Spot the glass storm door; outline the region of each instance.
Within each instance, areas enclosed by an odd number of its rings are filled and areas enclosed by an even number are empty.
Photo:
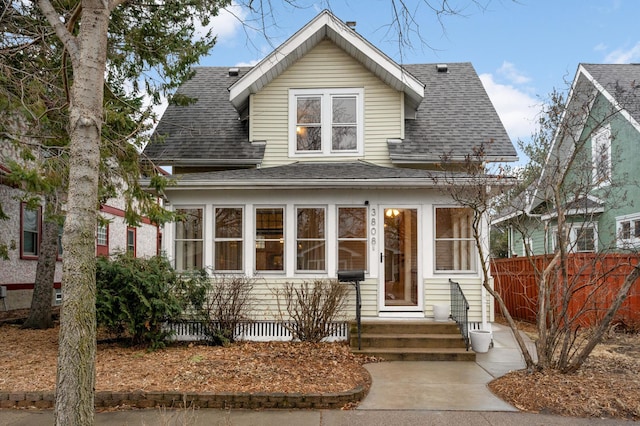
[[[418,279],[418,218],[417,209],[407,208],[384,208],[383,254],[382,258],[383,270],[381,284],[383,295],[383,309],[390,311],[411,311],[420,309],[420,303]]]

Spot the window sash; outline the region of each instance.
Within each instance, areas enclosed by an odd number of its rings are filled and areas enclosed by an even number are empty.
[[[133,254],[133,256],[136,256],[136,228],[127,227],[127,252]]]
[[[175,268],[179,271],[203,269],[203,248],[204,244],[203,235],[203,208],[199,207],[178,207],[175,211],[179,214],[185,216],[184,221],[179,221],[175,222],[174,254],[175,260]]]
[[[107,225],[98,225],[97,230],[97,245],[103,246],[107,246],[108,244],[108,229]]]
[[[297,216],[296,233],[297,241],[296,248],[297,252],[296,259],[296,271],[326,271],[326,209],[322,207],[302,207],[297,209]]]
[[[438,272],[448,271],[475,272],[477,269],[477,250],[473,236],[472,226],[472,213],[471,209],[462,207],[437,207],[435,215],[435,242],[434,246],[435,254],[435,270]]]
[[[243,271],[243,209],[240,207],[216,207],[214,215],[215,216],[214,231],[214,269],[218,271]]]
[[[368,242],[367,225],[368,209],[365,207],[338,207],[338,270],[368,270]]]
[[[593,183],[599,185],[605,184],[610,180],[611,176],[612,161],[611,154],[611,129],[609,125],[607,125],[594,133],[591,140],[592,144],[592,163]]]
[[[284,271],[284,255],[285,251],[284,226],[284,208],[280,207],[271,207],[267,208],[256,208],[255,213],[255,265],[256,271],[265,272],[265,271],[280,272]]]
[[[41,212],[40,208],[36,209],[28,209],[24,203],[21,205],[22,209],[22,231],[21,256],[28,257],[37,257],[39,254],[40,234],[41,224]]]
[[[314,154],[331,155],[354,155],[361,154],[363,149],[363,104],[364,90],[355,88],[353,89],[291,89],[290,94],[290,114],[291,132],[290,155],[305,155]]]

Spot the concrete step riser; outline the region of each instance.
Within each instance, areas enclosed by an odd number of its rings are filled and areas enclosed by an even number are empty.
[[[354,353],[360,353],[383,358],[388,360],[423,361],[475,361],[475,352],[467,351],[458,327],[455,322],[409,321],[382,321],[362,322],[361,327],[361,351],[358,350],[358,339],[357,324],[351,323],[350,331],[350,345]]]
[[[365,355],[379,357],[389,361],[471,361],[475,361],[475,353],[471,351],[463,353],[389,353],[381,351],[378,352],[369,350]],[[357,350],[353,353],[359,353]]]
[[[458,337],[446,338],[395,338],[373,337],[363,337],[361,340],[361,347],[386,348],[465,348],[464,342],[459,335]],[[358,343],[357,335],[352,334],[350,341],[351,347],[357,347]]]
[[[362,324],[361,329],[361,333],[374,334],[453,334],[460,333],[457,324],[453,323],[430,323],[414,325],[410,324],[405,325],[395,324]],[[353,325],[350,327],[351,333],[357,333],[357,326]]]

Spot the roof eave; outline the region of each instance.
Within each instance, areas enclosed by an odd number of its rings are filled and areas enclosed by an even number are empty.
[[[391,155],[390,157],[392,164],[439,164],[445,162],[458,162],[465,161],[469,158],[466,156],[447,156],[446,158],[442,157],[425,156],[415,155]],[[487,156],[483,157],[478,161],[487,162],[516,162],[520,160],[518,156],[497,156]]]
[[[193,180],[183,180],[177,179],[176,185],[166,189],[169,190],[200,189],[241,189],[245,190],[258,189],[303,189],[307,188],[322,189],[348,189],[352,188],[369,189],[375,188],[388,189],[436,189],[449,187],[453,185],[462,187],[467,186],[477,185],[477,181],[473,178],[463,177],[438,176],[433,178],[413,179],[404,178],[390,179],[280,179],[249,180],[245,179],[223,180],[209,180],[205,179]],[[491,186],[509,186],[513,184],[502,178],[494,178],[488,177],[485,183]]]
[[[159,164],[170,166],[193,167],[205,167],[209,166],[213,167],[232,166],[236,167],[249,166],[256,166],[262,163],[262,158],[248,159],[220,159],[198,158],[161,158],[163,159],[152,160]]]

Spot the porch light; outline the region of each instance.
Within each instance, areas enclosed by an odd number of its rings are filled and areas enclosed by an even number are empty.
[[[398,209],[387,209],[385,215],[390,218],[393,217],[397,217],[400,213]]]

